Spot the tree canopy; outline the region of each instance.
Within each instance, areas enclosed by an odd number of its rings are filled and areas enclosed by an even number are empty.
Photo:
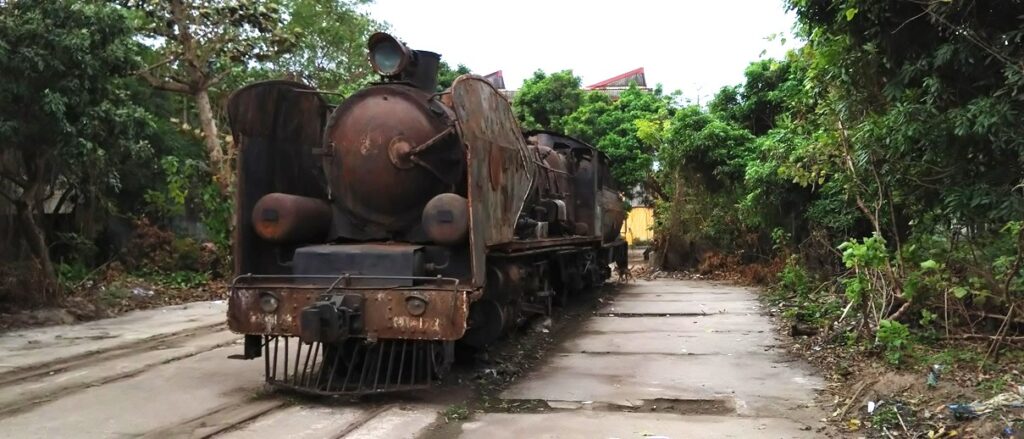
[[[148,155],[148,144],[141,138],[149,128],[146,111],[133,103],[123,88],[124,80],[140,67],[136,42],[122,10],[103,3],[87,2],[25,0],[0,4],[0,74],[6,79],[0,82],[0,101],[5,103],[0,110],[0,178],[0,192],[16,209],[19,242],[8,252],[24,245],[39,266],[44,279],[43,290],[53,290],[56,275],[49,256],[49,241],[40,218],[45,209],[58,212],[79,204],[85,208],[101,206],[108,196],[120,189],[120,165],[136,155]]]
[[[537,70],[532,77],[527,79],[517,92],[513,101],[513,109],[518,116],[524,129],[532,130],[537,129],[560,131],[564,130],[563,119],[578,109],[582,102],[584,93],[581,89],[581,80],[569,70],[559,71],[549,75],[541,70]]]
[[[210,265],[197,266],[199,247],[192,237],[213,242],[222,256],[228,254],[231,204],[232,146],[217,126],[223,123],[222,100],[234,89],[249,81],[289,77],[305,80],[329,91],[349,91],[366,83],[368,69],[365,60],[366,35],[383,27],[358,9],[366,1],[277,0],[270,2],[197,0],[88,2],[24,0],[0,4],[0,70],[6,79],[0,86],[0,97],[6,105],[0,111],[0,210],[13,213],[14,223],[0,224],[7,232],[0,256],[3,263],[0,302],[12,291],[27,296],[60,290],[55,285],[77,285],[97,264],[115,259],[151,272],[180,270],[211,271]],[[161,241],[133,243],[142,259],[154,261],[148,265],[118,254],[126,239],[143,239],[124,235],[122,222],[135,221],[147,227],[187,231],[180,237],[162,235]],[[169,254],[183,263],[149,258],[153,253]]]

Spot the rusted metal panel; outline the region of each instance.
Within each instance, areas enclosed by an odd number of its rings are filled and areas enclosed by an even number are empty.
[[[251,215],[258,200],[266,194],[277,192],[322,199],[327,199],[318,175],[318,165],[313,153],[319,146],[322,138],[321,132],[328,109],[326,102],[309,86],[298,82],[277,80],[254,83],[238,90],[231,95],[227,107],[234,146],[238,151],[235,202],[234,253],[235,273],[283,273],[287,269],[278,263],[274,244],[259,238],[254,230]]]
[[[484,77],[465,75],[456,80],[451,88],[451,101],[456,115],[458,132],[468,151],[468,191],[470,206],[470,242],[472,254],[473,286],[483,286],[486,277],[485,254],[487,246],[509,242],[514,239],[514,228],[532,183],[534,163],[528,159],[529,151],[508,101]]]
[[[366,338],[374,339],[455,340],[461,338],[467,328],[467,320],[471,294],[465,290],[439,289],[350,289],[334,288],[331,294],[356,293],[365,297],[364,321]],[[235,332],[249,334],[295,336],[301,335],[300,318],[301,311],[316,302],[325,289],[321,286],[296,287],[292,288],[251,285],[232,289],[229,303],[228,318],[229,328]],[[426,301],[428,305],[421,316],[412,316],[406,308],[407,297],[417,297]],[[265,293],[273,294],[278,300],[279,305],[275,312],[267,313],[260,308],[260,295]]]
[[[228,326],[232,331],[247,334],[278,335],[296,335],[300,334],[299,321],[299,315],[304,308],[312,304],[319,296],[323,288],[310,289],[306,288],[279,288],[269,289],[253,286],[233,289],[230,292],[228,311]],[[276,311],[272,313],[265,313],[260,307],[260,293],[271,293],[278,299],[279,303]]]
[[[488,249],[495,252],[510,253],[566,246],[584,247],[589,245],[592,246],[599,246],[601,242],[600,238],[589,236],[575,236],[571,237],[566,237],[542,239],[521,240],[492,246]]]
[[[381,339],[397,338],[423,340],[455,340],[461,338],[467,329],[469,302],[468,292],[462,291],[440,290],[406,290],[401,292],[393,290],[379,290],[365,293],[367,310],[364,316],[368,334],[372,334]],[[427,301],[428,305],[422,316],[412,316],[406,309],[406,297],[419,297]]]

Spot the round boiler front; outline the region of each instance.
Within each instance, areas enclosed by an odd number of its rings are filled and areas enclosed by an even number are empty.
[[[419,220],[422,209],[430,199],[447,190],[446,185],[427,169],[414,163],[413,149],[433,138],[446,129],[447,124],[443,117],[431,111],[428,105],[431,95],[418,89],[401,85],[378,85],[363,90],[352,96],[336,109],[328,124],[325,140],[329,155],[325,156],[323,163],[333,198],[347,211],[360,220],[377,224],[389,231],[405,230]]]

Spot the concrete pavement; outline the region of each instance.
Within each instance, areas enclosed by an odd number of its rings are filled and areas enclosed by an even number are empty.
[[[80,325],[26,330],[0,335],[0,349],[5,353],[0,375],[0,430],[6,438],[58,437],[399,438],[434,437],[499,438],[815,437],[821,413],[814,407],[815,390],[823,384],[806,365],[775,349],[778,342],[769,320],[762,315],[753,290],[714,282],[661,280],[633,282],[616,287],[616,295],[548,352],[543,361],[500,394],[506,400],[528,400],[535,409],[522,413],[475,413],[464,423],[436,429],[445,422],[439,415],[451,400],[431,397],[458,389],[364,402],[341,400],[303,400],[268,391],[262,384],[263,361],[235,361],[226,358],[240,351],[240,336],[229,333],[223,325],[225,304],[212,302],[133,313],[122,317]]]
[[[815,390],[824,384],[806,365],[776,350],[776,340],[771,321],[762,315],[753,290],[719,283],[700,281],[658,280],[632,282],[595,316],[585,323],[577,335],[566,340],[545,362],[502,393],[504,399],[543,400],[549,409],[519,414],[489,413],[463,425],[462,438],[548,437],[569,438],[614,437],[618,438],[667,437],[814,437],[822,413],[814,407]]]

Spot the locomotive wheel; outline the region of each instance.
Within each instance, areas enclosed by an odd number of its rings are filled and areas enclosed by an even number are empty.
[[[503,334],[508,322],[506,310],[500,304],[493,300],[483,299],[475,302],[470,306],[469,315],[469,327],[461,341],[467,345],[475,347],[482,347],[498,339]]]

